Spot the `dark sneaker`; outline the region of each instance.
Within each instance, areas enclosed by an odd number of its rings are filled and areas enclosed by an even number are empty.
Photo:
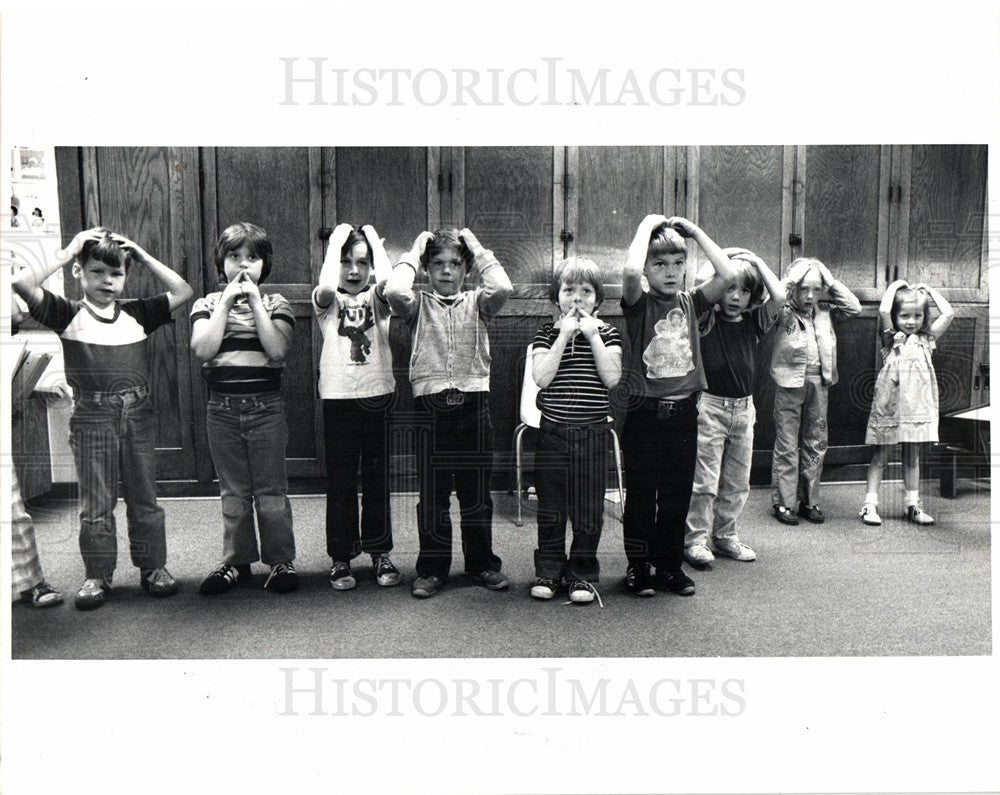
[[[798,525],[799,521],[793,512],[788,508],[782,505],[774,505],[773,510],[774,514],[778,521],[788,525]]]
[[[654,596],[656,592],[653,583],[651,572],[651,566],[647,563],[640,564],[630,564],[627,569],[624,581],[626,589],[637,595],[646,597],[650,596]]]
[[[591,603],[596,598],[603,609],[603,603],[599,594],[590,582],[582,579],[578,579],[571,582],[569,586],[569,600],[574,603],[584,604]]]
[[[203,595],[218,595],[226,592],[240,582],[247,582],[252,575],[251,567],[247,565],[234,566],[222,563],[216,570],[212,571],[200,585],[199,592]]]
[[[41,608],[53,607],[63,603],[63,597],[62,593],[54,589],[44,581],[28,590],[20,592],[21,600],[30,604],[34,607]]]
[[[481,584],[489,590],[497,591],[507,589],[509,585],[509,581],[505,575],[498,571],[492,570],[489,570],[474,574],[469,575],[472,579]]]
[[[334,561],[331,570],[329,577],[329,581],[332,588],[336,590],[348,590],[353,589],[356,585],[356,579],[353,575],[348,563],[343,561]]]
[[[553,598],[558,590],[559,584],[555,579],[544,577],[538,577],[535,582],[530,591],[530,595],[536,599],[545,600]]]
[[[297,589],[299,584],[298,576],[291,562],[273,565],[264,586],[265,589],[274,591],[278,593],[285,593],[293,591]]]
[[[403,581],[399,571],[391,561],[387,554],[372,555],[372,562],[377,584],[384,587],[390,587],[398,585]]]
[[[444,582],[445,578],[432,575],[422,577],[417,577],[414,581],[411,587],[411,594],[417,598],[427,598],[435,595]]]
[[[151,596],[158,598],[168,597],[174,595],[178,592],[178,585],[176,581],[170,574],[165,567],[160,567],[152,570],[140,570],[141,586]]]
[[[678,570],[673,572],[658,574],[657,579],[668,591],[677,595],[687,596],[695,594],[695,583],[681,571]]]
[[[818,507],[818,505],[808,506],[803,503],[801,503],[798,510],[798,515],[804,518],[811,523],[820,524],[825,521],[825,517],[823,513]]]
[[[79,610],[92,610],[100,607],[105,603],[107,594],[111,589],[110,582],[104,578],[97,578],[95,579],[87,579],[79,590],[75,599],[75,607]]]

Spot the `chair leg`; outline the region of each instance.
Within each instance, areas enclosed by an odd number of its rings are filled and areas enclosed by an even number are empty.
[[[516,513],[515,526],[519,527],[523,526],[522,505],[522,440],[523,434],[528,426],[522,422],[515,430],[515,453],[516,475],[516,499],[517,509]]]
[[[623,519],[624,513],[624,507],[625,499],[623,483],[622,460],[619,437],[612,427],[611,432],[614,454],[617,477],[621,514]]]

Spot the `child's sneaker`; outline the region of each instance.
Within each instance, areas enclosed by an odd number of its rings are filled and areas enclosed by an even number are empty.
[[[164,566],[153,569],[146,569],[140,570],[141,586],[151,597],[162,598],[174,595],[178,592],[178,584]]]
[[[63,597],[62,593],[54,589],[44,581],[30,589],[20,592],[21,600],[30,604],[34,607],[41,608],[53,607],[63,603]]]
[[[684,553],[685,560],[691,565],[695,567],[702,568],[707,567],[715,561],[715,557],[711,550],[704,544],[695,544],[685,548]]]
[[[737,539],[727,538],[713,540],[713,544],[716,552],[730,558],[739,561],[748,562],[756,560],[756,554],[753,549],[744,544]]]
[[[538,577],[532,587],[530,592],[531,596],[537,599],[546,600],[553,598],[558,590],[559,584],[556,580],[546,577]]]
[[[509,585],[509,581],[507,577],[499,571],[491,570],[487,570],[476,574],[469,575],[472,579],[481,584],[489,590],[497,591],[507,589]]]
[[[391,561],[387,553],[386,554],[372,555],[372,562],[377,584],[384,587],[389,587],[399,585],[402,580],[400,573]]]
[[[93,579],[86,579],[83,585],[78,592],[75,601],[75,607],[79,610],[92,610],[100,607],[106,602],[106,595],[111,589],[111,584],[109,580],[105,578],[95,578]]]
[[[411,594],[417,598],[428,598],[435,595],[444,582],[446,578],[432,575],[426,576],[418,576],[411,585]]]
[[[569,589],[569,598],[571,602],[576,603],[584,604],[592,602],[596,598],[603,609],[603,603],[599,595],[594,587],[589,581],[578,579],[571,582]]]
[[[331,570],[329,577],[329,581],[332,588],[336,590],[348,590],[353,589],[356,585],[356,579],[353,575],[349,563],[342,561],[334,561]]]
[[[906,519],[912,523],[919,525],[933,525],[936,521],[918,505],[912,505],[907,508]]]
[[[271,567],[271,571],[264,585],[265,589],[281,593],[291,592],[297,589],[299,584],[297,574],[292,563],[288,562],[277,564]]]
[[[216,569],[212,571],[200,585],[199,592],[203,595],[217,595],[227,592],[239,582],[249,580],[252,574],[250,565],[246,564],[237,566],[222,564]]]
[[[881,525],[882,521],[878,513],[877,505],[873,503],[867,502],[862,505],[859,515],[864,524],[874,526]]]
[[[653,583],[650,564],[646,563],[639,564],[630,564],[627,569],[624,581],[626,589],[639,596],[654,596],[656,592]]]
[[[679,569],[671,572],[657,572],[657,582],[674,594],[684,596],[694,595],[695,591],[695,583]]]

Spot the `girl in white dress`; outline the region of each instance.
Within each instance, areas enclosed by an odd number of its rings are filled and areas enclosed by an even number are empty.
[[[878,525],[882,523],[878,513],[878,490],[894,444],[901,442],[906,519],[918,525],[934,524],[934,519],[919,506],[919,456],[922,443],[938,441],[938,387],[931,356],[936,341],[950,325],[954,315],[951,305],[936,290],[922,283],[910,286],[902,279],[888,286],[879,308],[882,366],[876,382],[865,442],[876,446],[867,476],[867,492],[859,515],[865,524]],[[937,308],[939,315],[931,324],[930,303]]]

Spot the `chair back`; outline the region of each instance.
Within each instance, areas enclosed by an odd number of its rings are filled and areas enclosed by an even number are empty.
[[[537,396],[540,390],[533,377],[532,370],[533,344],[528,344],[527,349],[521,390],[520,407],[520,421],[530,427],[537,429],[540,425],[541,413],[536,404]]]

